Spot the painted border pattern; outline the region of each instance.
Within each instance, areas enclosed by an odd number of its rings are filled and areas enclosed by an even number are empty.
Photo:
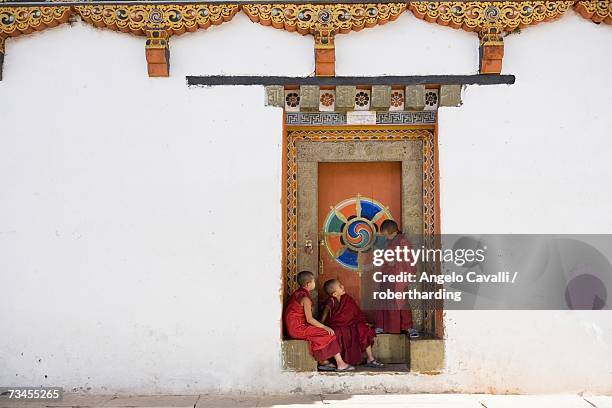
[[[309,125],[314,126],[337,125],[344,125],[347,121],[346,113],[342,112],[315,112],[311,113],[303,112],[286,112],[285,117],[287,126],[296,125]]]
[[[417,111],[413,112],[407,111],[381,111],[376,113],[376,123],[383,125],[389,124],[390,125],[432,125],[436,123],[437,117],[437,111],[432,110],[430,111]]]
[[[437,111],[418,111],[414,112],[406,111],[382,111],[376,113],[376,124],[383,125],[432,125],[436,123],[437,115]],[[345,112],[285,112],[286,125],[314,126],[347,125],[347,116]]]

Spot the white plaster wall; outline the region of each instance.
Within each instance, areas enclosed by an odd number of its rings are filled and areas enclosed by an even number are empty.
[[[383,391],[556,392],[612,393],[612,314],[608,312],[447,312],[446,369],[439,375],[324,376],[284,373],[279,370],[281,126],[281,110],[263,107],[264,93],[261,87],[186,88],[184,76],[194,74],[308,75],[313,70],[311,38],[255,25],[239,13],[231,23],[172,40],[172,78],[147,79],[142,39],[92,28],[80,23],[9,41],[0,91],[0,342],[0,385],[56,385],[95,392],[379,392]],[[440,165],[443,233],[609,232],[611,227],[608,153],[612,79],[611,27],[597,26],[570,13],[560,22],[533,27],[506,39],[505,71],[518,75],[514,86],[468,87],[462,108],[440,111]],[[424,23],[406,14],[398,22],[337,38],[339,75],[473,73],[477,71],[477,41],[471,34]]]
[[[468,87],[461,109],[441,109],[439,127],[442,227],[444,233],[592,233],[609,234],[612,230],[610,179],[612,175],[609,157],[611,146],[612,79],[607,68],[612,64],[612,27],[592,24],[572,12],[555,24],[544,24],[505,38],[504,73],[516,74],[516,84],[508,87]],[[612,326],[612,312],[543,311],[537,312],[470,312],[448,311],[447,316],[448,360],[455,363],[456,372],[465,374],[475,386],[486,385],[486,389],[519,392],[563,391],[612,393]]]

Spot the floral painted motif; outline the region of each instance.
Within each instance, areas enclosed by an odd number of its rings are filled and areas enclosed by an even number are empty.
[[[300,107],[300,94],[294,91],[286,91],[285,96],[285,109],[286,111],[295,112],[299,111]]]
[[[323,106],[328,107],[332,106],[334,102],[334,96],[329,92],[324,92],[326,93],[322,93],[320,97],[320,101]]]
[[[390,109],[403,110],[405,101],[404,95],[402,91],[396,90],[392,91],[390,101]]]
[[[362,107],[367,105],[369,102],[369,96],[366,92],[362,91],[358,92],[357,92],[355,99],[355,102],[357,105]]]
[[[335,105],[336,99],[335,90],[320,90],[319,99],[319,111],[324,112],[331,112],[335,111]]]
[[[433,110],[437,109],[438,105],[438,91],[436,90],[427,90],[425,94],[425,110]]]

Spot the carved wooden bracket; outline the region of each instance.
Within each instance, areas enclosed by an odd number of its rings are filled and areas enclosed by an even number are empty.
[[[373,3],[371,4],[261,4],[243,5],[243,9],[252,21],[263,25],[307,35],[313,35],[315,39],[315,75],[320,76],[335,76],[335,55],[334,36],[383,24],[396,19],[406,8],[406,3],[393,3],[379,4]]]
[[[34,32],[43,30],[47,28],[54,27],[62,23],[66,23],[73,12],[71,7],[59,6],[46,6],[42,7],[36,6],[16,7],[0,6],[0,81],[2,78],[2,67],[5,51],[5,42],[7,38],[14,37]]]
[[[516,30],[545,21],[551,21],[560,17],[574,4],[575,0],[565,0],[563,1],[503,1],[499,2],[461,1],[442,2],[436,1],[411,1],[409,7],[415,16],[424,20],[457,29],[477,32],[480,38],[480,73],[501,73],[503,53],[503,36]]]
[[[147,37],[145,49],[149,76],[155,77],[162,76],[169,77],[169,38],[174,35],[180,35],[186,32],[193,32],[199,29],[206,29],[212,25],[218,25],[231,20],[239,10],[239,5],[209,4],[210,5],[199,4],[195,5],[179,4],[173,5],[87,5],[74,7],[77,13],[87,22],[95,26]]]
[[[335,53],[334,32],[328,28],[321,27],[314,36],[315,40],[315,76],[335,76]]]
[[[612,24],[612,0],[586,0],[582,1],[578,1],[575,6],[576,11],[585,18],[591,20],[596,23],[601,23]]]
[[[146,61],[147,59],[148,75],[151,77],[169,77],[169,45],[168,41],[169,37],[167,30],[155,30],[147,30],[147,39],[145,47]]]

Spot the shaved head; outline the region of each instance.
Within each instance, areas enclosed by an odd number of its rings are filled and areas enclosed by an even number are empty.
[[[380,229],[381,232],[387,232],[391,233],[395,232],[399,232],[398,224],[393,220],[387,219],[382,222]]]
[[[335,279],[329,279],[331,280],[327,280],[324,284],[324,289],[326,293],[330,296],[334,295],[333,294],[337,289],[339,282],[340,284],[339,280]]]
[[[301,288],[305,286],[309,283],[314,280],[314,275],[312,272],[308,271],[302,271],[297,274],[297,281]]]

